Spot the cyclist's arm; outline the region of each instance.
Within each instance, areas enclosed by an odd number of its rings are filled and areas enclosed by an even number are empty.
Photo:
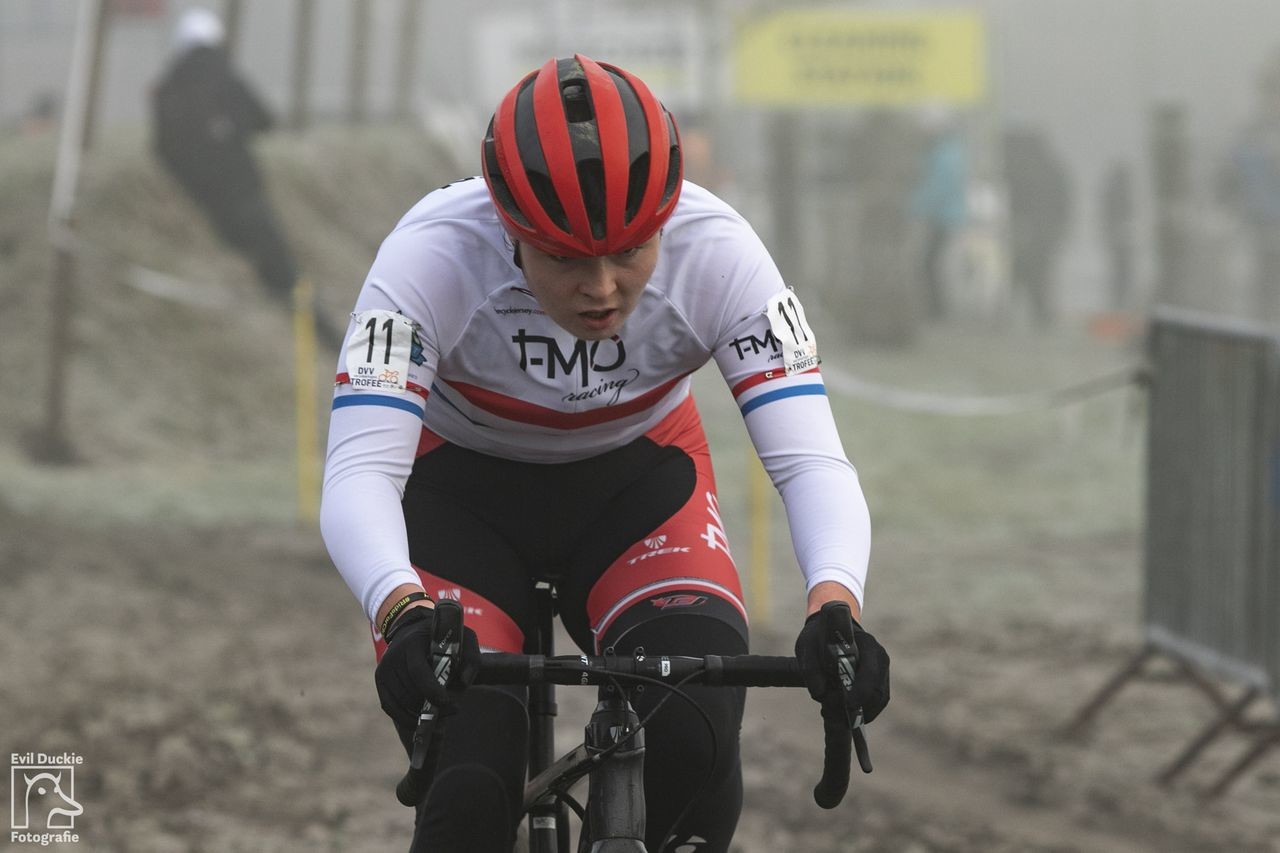
[[[332,559],[374,626],[392,603],[421,588],[418,575],[411,564],[401,502],[421,436],[423,411],[443,351],[453,345],[462,327],[466,305],[458,278],[466,269],[458,260],[446,228],[419,210],[431,205],[432,193],[405,216],[381,246],[359,295],[345,348],[339,360],[330,428],[321,514],[321,530]],[[372,361],[372,377],[380,377],[384,369],[399,371],[394,387],[369,387],[355,368]],[[400,333],[405,329],[396,316],[416,325],[412,340]],[[387,349],[387,329],[393,330],[393,353]]]
[[[853,619],[860,621],[861,617],[860,603],[849,588],[835,581],[822,581],[808,591],[806,615],[810,615],[820,610],[824,604],[833,601],[842,602],[849,605]]]
[[[806,580],[810,613],[831,600],[847,601],[857,614],[861,609],[870,548],[870,518],[855,468],[843,450],[820,373],[816,367],[788,375],[777,347],[747,345],[741,342],[771,340],[770,320],[761,312],[742,319],[712,352],[734,395],[756,450],[784,502],[795,553]]]
[[[376,362],[383,356],[387,323],[391,319],[397,335],[405,329],[395,318],[399,314],[368,292],[361,299],[348,334],[352,346],[346,347],[338,368],[330,424],[321,510],[321,532],[332,559],[372,623],[376,625],[390,606],[408,592],[421,590],[419,579],[410,562],[401,502],[421,434],[423,411],[436,360],[430,346],[416,350],[415,361],[400,361],[404,387],[354,387],[352,377],[366,352],[364,337],[373,335]]]

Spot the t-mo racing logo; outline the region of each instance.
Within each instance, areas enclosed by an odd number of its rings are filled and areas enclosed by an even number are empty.
[[[74,780],[75,766],[82,764],[83,758],[75,753],[50,754],[42,753],[11,753],[11,842],[47,845],[53,843],[77,842],[79,838],[74,831],[76,818],[82,814],[84,807],[75,799]]]
[[[575,376],[583,388],[591,383],[590,372],[605,373],[619,369],[626,360],[626,352],[622,340],[616,336],[607,341],[592,341],[576,340],[573,349],[567,357],[561,349],[556,339],[548,336],[530,335],[522,328],[510,339],[518,345],[520,356],[519,367],[527,372],[534,367],[544,368],[547,379],[555,379],[558,375]]]

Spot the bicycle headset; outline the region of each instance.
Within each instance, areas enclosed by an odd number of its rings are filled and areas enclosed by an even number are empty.
[[[572,58],[553,59],[525,77],[503,97],[490,122],[482,146],[483,175],[500,218],[513,239],[530,244],[548,254],[573,258],[596,257],[622,252],[645,243],[656,234],[674,210],[681,191],[682,163],[678,133],[673,117],[640,79],[620,68],[577,54]]]

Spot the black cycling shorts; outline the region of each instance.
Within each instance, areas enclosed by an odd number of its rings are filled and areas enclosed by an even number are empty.
[[[705,616],[725,623],[747,643],[747,618],[740,584],[720,519],[709,450],[696,408],[691,397],[644,436],[613,451],[575,462],[544,464],[507,460],[458,447],[425,430],[403,500],[411,561],[428,593],[437,599],[454,599],[463,606],[466,621],[485,650],[519,652],[534,635],[536,582],[553,580],[558,590],[560,616],[568,632],[583,651],[597,653],[611,644],[624,653],[627,632],[664,615]],[[378,656],[385,646],[374,631]]]

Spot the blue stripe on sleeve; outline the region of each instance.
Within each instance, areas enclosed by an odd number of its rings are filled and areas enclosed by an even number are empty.
[[[744,416],[758,407],[780,399],[797,396],[819,395],[826,396],[825,387],[819,384],[808,384],[789,387],[765,393],[750,400],[741,406],[741,412]]]
[[[421,418],[424,413],[423,407],[409,400],[401,398],[374,394],[351,394],[335,397],[332,408],[335,410],[351,406],[370,405],[384,406],[402,410]]]

